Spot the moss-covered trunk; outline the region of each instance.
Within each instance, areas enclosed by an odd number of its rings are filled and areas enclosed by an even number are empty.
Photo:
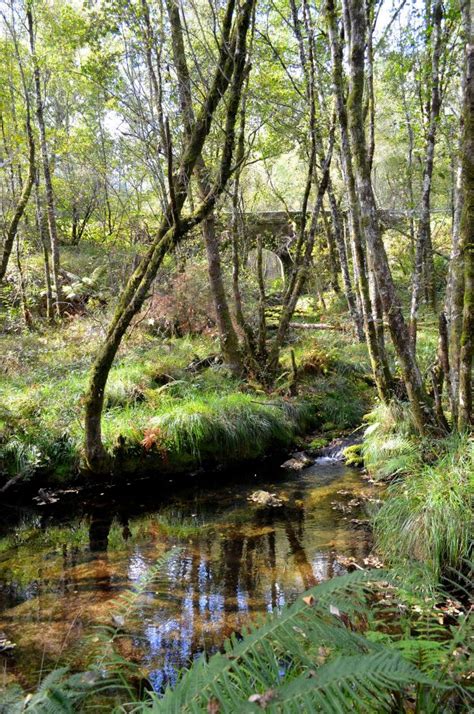
[[[167,207],[157,234],[144,257],[130,278],[121,296],[104,341],[92,368],[85,404],[85,452],[87,464],[92,471],[100,472],[109,469],[108,458],[102,443],[101,422],[106,382],[114,359],[124,335],[133,318],[141,308],[165,255],[209,214],[225,187],[230,176],[235,134],[235,124],[239,106],[246,59],[246,41],[254,0],[247,0],[241,7],[233,24],[235,0],[228,0],[222,31],[219,60],[207,94],[190,134],[186,140],[177,174],[169,177],[173,190],[173,196]],[[209,194],[190,216],[183,218],[181,212],[188,194],[189,181],[210,130],[215,112],[222,98],[230,86],[225,115],[224,137],[218,176]]]
[[[332,70],[332,75],[339,121],[341,144],[341,155],[344,178],[348,195],[349,211],[350,233],[363,315],[365,334],[373,373],[379,396],[384,402],[388,402],[391,394],[390,385],[391,379],[386,361],[383,356],[378,338],[372,305],[367,271],[368,267],[365,253],[363,233],[360,218],[360,211],[348,128],[348,116],[344,93],[343,61],[342,48],[338,35],[336,14],[333,0],[328,0],[326,7],[326,14],[331,48]]]
[[[350,43],[349,48],[350,80],[347,105],[348,113],[348,122],[351,142],[350,151],[353,155],[361,220],[361,228],[366,237],[368,249],[371,253],[377,284],[385,316],[388,323],[393,344],[395,348],[413,413],[414,420],[420,433],[424,433],[428,428],[439,427],[430,399],[424,387],[420,371],[411,347],[409,331],[403,315],[401,304],[394,285],[380,229],[367,152],[363,111],[364,81],[364,61],[366,38],[366,16],[363,5],[357,0],[346,0],[344,5],[349,28]]]
[[[462,173],[462,197],[463,203],[461,215],[460,233],[461,249],[464,259],[464,293],[459,370],[459,413],[458,420],[459,428],[463,429],[472,422],[472,369],[474,345],[474,46],[472,8],[470,0],[464,0],[462,7],[464,39],[466,44],[465,67],[465,80],[462,112],[464,122],[461,147]]]

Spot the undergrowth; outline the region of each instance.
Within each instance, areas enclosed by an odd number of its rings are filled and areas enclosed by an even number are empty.
[[[469,557],[472,544],[472,500],[474,492],[474,440],[472,436],[454,434],[442,439],[421,439],[415,433],[407,406],[398,404],[380,406],[368,416],[369,426],[366,431],[362,451],[366,467],[375,478],[390,479],[383,503],[375,519],[374,527],[377,546],[389,564],[433,587],[450,568],[462,570],[465,559]]]
[[[189,467],[208,460],[220,462],[261,456],[270,449],[286,447],[312,426],[330,435],[357,426],[369,403],[370,389],[363,379],[367,373],[365,359],[359,345],[353,346],[356,359],[351,363],[346,353],[352,346],[330,336],[301,339],[295,346],[301,368],[296,395],[289,399],[289,353],[283,352],[280,376],[272,393],[255,384],[238,380],[217,363],[203,369],[186,369],[190,364],[219,351],[215,342],[209,335],[159,340],[137,327],[124,344],[111,371],[106,393],[103,429],[105,447],[120,460],[120,469],[134,471],[154,464],[161,467]],[[0,378],[0,486],[11,479],[26,481],[39,474],[49,483],[66,483],[80,470],[84,437],[83,424],[83,402],[88,370],[100,339],[100,327],[87,316],[59,329],[45,327],[42,333],[3,337],[5,357]],[[303,369],[306,352],[313,360],[313,370]]]

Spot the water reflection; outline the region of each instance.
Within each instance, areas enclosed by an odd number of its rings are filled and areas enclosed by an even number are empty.
[[[144,664],[156,689],[175,679],[177,671],[199,653],[215,651],[231,633],[238,632],[258,613],[278,609],[320,580],[344,572],[335,555],[365,557],[369,548],[367,532],[350,523],[356,512],[348,516],[333,508],[334,499],[344,500],[364,488],[358,473],[336,463],[318,464],[288,479],[260,486],[288,497],[288,506],[281,509],[260,509],[247,503],[247,497],[255,486],[245,485],[185,494],[157,507],[143,507],[129,499],[127,506],[110,502],[85,504],[82,513],[72,520],[39,518],[35,512],[11,529],[0,553],[0,629],[17,645],[15,657],[5,661],[6,680],[18,677],[23,683],[35,681],[40,664],[46,669],[67,659],[73,667],[85,666],[84,639],[96,623],[111,624],[114,597],[143,579],[160,556],[175,547],[158,578],[147,583],[136,602],[134,613],[125,624],[126,636],[119,644],[126,656]],[[336,493],[341,489],[350,493],[344,497]]]

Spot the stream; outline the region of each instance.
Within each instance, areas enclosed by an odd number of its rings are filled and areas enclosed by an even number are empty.
[[[2,685],[17,681],[24,687],[34,686],[50,669],[66,664],[73,669],[87,668],[97,623],[119,628],[119,652],[140,665],[156,690],[175,680],[179,670],[202,652],[215,652],[232,632],[239,632],[257,614],[277,610],[321,580],[346,572],[343,563],[352,556],[360,562],[371,549],[366,500],[373,490],[357,470],[323,457],[298,473],[275,467],[258,474],[241,474],[238,482],[195,486],[172,495],[154,488],[132,485],[115,499],[106,493],[90,502],[72,498],[67,505],[37,505],[27,509],[0,505],[0,634],[16,645],[9,654],[0,656]],[[273,492],[287,501],[283,508],[261,508],[246,500],[257,488]],[[122,593],[139,588],[126,618],[122,618],[115,600]],[[167,559],[155,573],[157,560],[167,553]]]

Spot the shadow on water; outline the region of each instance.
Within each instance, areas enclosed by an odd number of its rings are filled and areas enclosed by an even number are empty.
[[[64,662],[78,668],[87,665],[87,637],[97,623],[111,624],[115,597],[139,583],[164,553],[172,551],[160,574],[140,592],[120,643],[122,654],[144,666],[157,690],[176,678],[178,670],[203,651],[214,652],[231,633],[240,631],[258,613],[277,610],[319,581],[344,572],[336,556],[365,557],[370,549],[370,534],[360,524],[361,506],[349,512],[343,505],[369,488],[357,471],[327,460],[318,462],[298,474],[278,473],[257,486],[285,498],[286,507],[261,509],[246,500],[256,486],[253,474],[237,483],[216,488],[194,489],[161,499],[145,492],[75,504],[76,508],[34,508],[14,519],[5,517],[0,547],[0,630],[16,644],[15,654],[3,661],[3,680],[34,684],[42,667],[45,671]]]

